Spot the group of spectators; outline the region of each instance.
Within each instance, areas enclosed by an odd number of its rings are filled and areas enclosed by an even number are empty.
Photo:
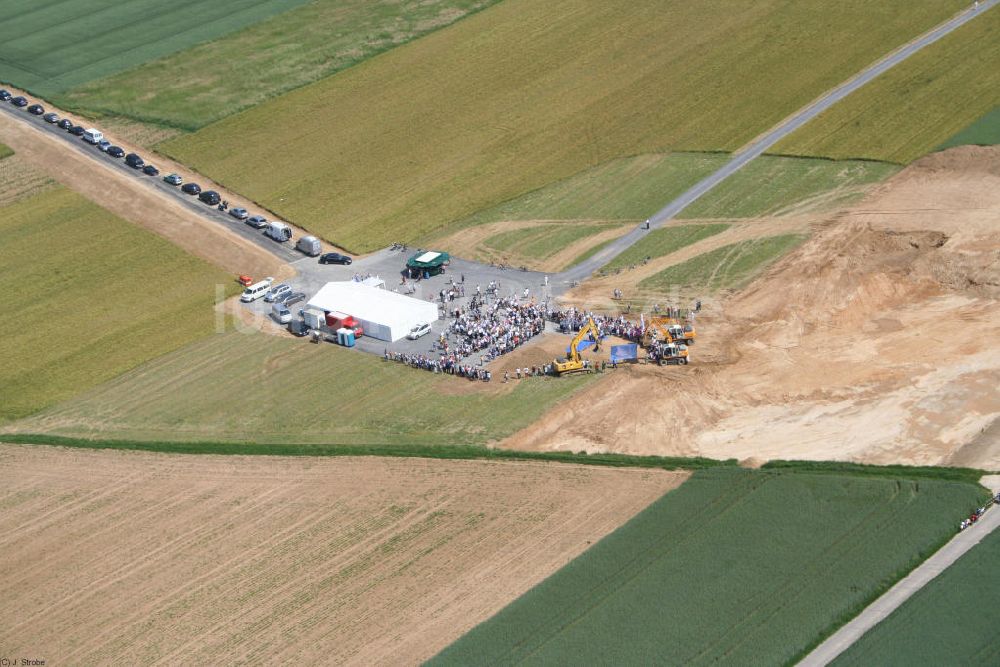
[[[489,303],[477,294],[473,298],[468,308],[456,309],[456,319],[449,325],[446,336],[440,343],[445,352],[463,359],[479,351],[483,364],[513,350],[544,331],[546,310],[545,306],[533,303],[520,303],[515,297],[500,297]]]
[[[488,382],[492,380],[492,373],[485,368],[468,364],[462,364],[460,359],[454,354],[442,354],[437,357],[425,355],[389,351],[387,348],[383,356],[387,360],[403,363],[414,368],[419,368],[436,373],[443,373],[474,380]]]
[[[555,311],[550,313],[550,317],[559,327],[561,332],[568,333],[579,331],[589,319],[593,319],[601,335],[611,335],[635,342],[641,341],[643,328],[641,323],[630,320],[622,315],[617,316],[601,315],[573,308],[563,311]]]
[[[961,520],[959,530],[961,531],[969,527],[978,521],[993,504],[1000,504],[1000,492],[998,492],[983,506],[972,512],[968,518]]]

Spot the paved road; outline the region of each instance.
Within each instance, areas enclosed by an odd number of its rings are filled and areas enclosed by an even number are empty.
[[[935,42],[996,5],[1000,4],[1000,0],[984,0],[977,8],[973,7],[895,51],[794,114],[738,152],[722,167],[693,186],[664,207],[650,218],[650,228],[654,229],[674,218],[687,207],[770,148],[842,99],[927,46]],[[640,226],[609,245],[588,260],[559,275],[558,279],[566,282],[584,279],[643,237],[648,232]]]
[[[951,565],[1000,525],[1000,508],[994,506],[973,526],[958,534],[942,548],[853,619],[809,654],[799,663],[799,667],[822,667],[828,664],[858,640],[869,630],[884,619],[916,592]]]

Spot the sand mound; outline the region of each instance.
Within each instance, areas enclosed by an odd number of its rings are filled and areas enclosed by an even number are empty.
[[[1000,149],[964,148],[928,157],[881,186],[860,205],[816,225],[814,236],[744,291],[725,300],[701,318],[695,365],[682,369],[634,368],[601,381],[574,401],[574,410],[562,406],[539,423],[511,437],[504,446],[547,449],[562,448],[763,460],[776,458],[857,460],[878,463],[963,464],[1000,470],[1000,442],[994,422],[1000,414],[1000,307]]]

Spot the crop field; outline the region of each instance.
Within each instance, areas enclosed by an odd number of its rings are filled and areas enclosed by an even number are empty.
[[[770,156],[761,156],[736,173],[683,211],[678,217],[684,219],[711,218],[747,218],[834,209],[858,201],[872,184],[885,179],[899,171],[899,165],[869,161],[838,161]]]
[[[330,345],[315,345],[299,340],[256,333],[232,332],[200,341],[148,363],[105,384],[82,396],[17,425],[19,430],[79,436],[101,431],[104,437],[125,439],[283,442],[333,444],[480,444],[500,439],[537,419],[547,408],[589,384],[588,380],[568,382],[552,378],[538,378],[511,385],[476,383],[414,369],[375,356]],[[253,395],[266,397],[267,409],[246,409],[249,386]]]
[[[13,150],[4,144],[0,144],[0,161],[14,154]]]
[[[1000,106],[1000,10],[992,10],[918,53],[842,101],[772,149],[777,153],[839,158],[864,158],[906,164],[932,151],[975,121]]]
[[[832,664],[841,667],[853,665],[994,665],[1000,663],[1000,637],[996,630],[995,608],[1000,595],[1000,531],[995,531],[953,565],[939,575],[838,657]]]
[[[4,80],[40,95],[50,96],[86,82],[131,68],[154,59],[227,34],[303,3],[308,0],[214,0],[208,3],[185,0],[150,4],[141,0],[67,0],[26,3],[21,0],[0,0],[0,22],[4,27],[5,38],[0,43],[0,59]]]
[[[789,664],[925,558],[953,533],[957,516],[982,498],[982,488],[968,483],[722,469],[698,471],[684,485],[652,504],[629,522],[438,655],[431,665],[506,664],[684,664]]]
[[[451,23],[498,0],[316,0],[304,3],[300,0],[291,4],[300,6],[222,38],[193,47],[111,76],[81,85],[58,96],[60,103],[67,107],[131,118],[191,131],[287,91],[308,84],[418,36]]]
[[[371,250],[397,240],[423,239],[469,216],[585,170],[625,156],[676,151],[732,151],[822,93],[965,5],[964,0],[890,0],[886,2],[794,3],[772,0],[750,3],[664,3],[657,0],[616,0],[596,4],[585,0],[505,0],[452,25],[276,99],[159,146],[170,155],[304,227],[352,251]]]
[[[604,267],[605,272],[641,263],[646,258],[656,258],[668,255],[682,248],[729,229],[730,225],[722,223],[710,223],[708,224],[672,224],[653,230],[636,243],[614,258],[609,264]]]
[[[1000,106],[986,114],[944,142],[939,148],[944,149],[964,145],[993,145],[1000,144]]]
[[[669,267],[660,272],[642,280],[639,284],[640,289],[661,292],[669,291],[673,286],[693,287],[709,291],[741,288],[786,253],[802,242],[806,237],[797,233],[756,239],[730,244],[702,254],[681,263]]]
[[[139,229],[68,190],[59,188],[25,198],[0,210],[0,281],[10,287],[4,301],[10,315],[0,323],[0,335],[9,353],[0,371],[0,422],[21,417],[72,396],[153,357],[175,349],[213,331],[215,285],[232,282],[232,278],[199,259],[193,258],[159,237]]]
[[[553,464],[434,461],[424,459],[188,456],[0,445],[0,534],[5,548],[0,583],[5,602],[0,613],[0,644],[9,655],[32,656],[61,664],[148,664],[169,660],[221,665],[281,661],[288,664],[413,664],[429,657],[570,560],[687,477],[684,473]]]
[[[6,146],[0,144],[0,208],[53,187],[55,183],[47,174],[28,163]]]

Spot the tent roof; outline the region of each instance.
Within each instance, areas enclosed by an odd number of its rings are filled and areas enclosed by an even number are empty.
[[[417,268],[432,268],[440,266],[449,262],[451,258],[447,252],[440,252],[428,251],[412,257],[407,261],[407,266]]]
[[[438,316],[438,310],[436,304],[354,281],[328,283],[309,300],[308,307],[328,311],[340,311],[359,319],[386,325],[398,329],[403,329],[403,334],[417,324],[434,322]]]

